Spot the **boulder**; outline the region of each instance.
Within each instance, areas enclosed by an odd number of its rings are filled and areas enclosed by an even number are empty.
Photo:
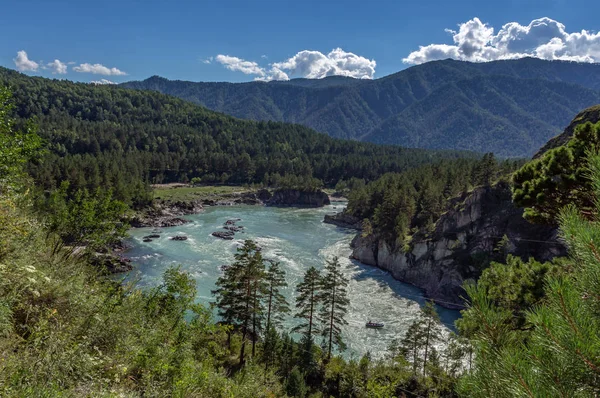
[[[233,240],[234,232],[230,231],[215,231],[217,232],[213,232],[211,235],[221,239],[228,240]]]

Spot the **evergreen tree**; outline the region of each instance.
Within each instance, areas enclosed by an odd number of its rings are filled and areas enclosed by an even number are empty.
[[[558,215],[565,206],[572,203],[576,205],[583,214],[594,214],[593,188],[587,168],[586,155],[588,151],[594,151],[600,149],[600,122],[594,124],[587,122],[576,127],[574,134],[567,144],[547,151],[543,156],[526,164],[513,174],[513,200],[518,206],[526,208],[524,215],[529,221],[557,225]]]
[[[235,255],[235,262],[225,268],[224,273],[216,282],[217,289],[212,292],[217,296],[216,305],[219,310],[218,314],[224,322],[233,326],[241,332],[242,342],[239,355],[240,365],[244,365],[247,336],[251,336],[254,356],[256,341],[261,324],[263,314],[262,295],[264,288],[264,264],[260,249],[252,240],[246,240],[243,246],[238,249]]]
[[[423,319],[422,327],[424,338],[424,344],[423,373],[425,375],[429,357],[429,353],[433,346],[441,337],[437,328],[439,324],[440,320],[439,316],[432,301],[428,300],[425,305],[421,310],[421,315]]]
[[[319,331],[316,326],[316,314],[321,304],[320,300],[321,276],[319,272],[314,267],[310,267],[305,273],[303,281],[298,284],[296,289],[297,293],[296,302],[296,307],[297,311],[294,318],[302,319],[302,322],[293,329],[294,332],[298,332],[304,335],[308,341],[314,341],[313,336],[317,335]]]
[[[263,353],[266,367],[272,362],[275,355],[276,343],[277,332],[275,331],[275,327],[279,326],[283,320],[283,316],[289,312],[289,307],[287,301],[280,290],[288,286],[285,280],[285,271],[280,267],[280,263],[268,259],[269,267],[265,275],[265,288],[264,297],[266,309],[265,336]]]
[[[478,165],[476,166],[475,171],[476,174],[475,181],[477,185],[490,186],[493,182],[496,176],[498,166],[493,153],[486,153],[482,158]]]
[[[412,369],[413,375],[416,375],[422,361],[420,357],[420,351],[424,345],[425,337],[423,333],[423,320],[419,318],[412,322],[406,333],[400,342],[400,353],[408,362],[412,364]]]
[[[600,268],[600,226],[598,216],[600,212],[600,155],[594,154],[589,161],[589,171],[593,190],[597,193],[595,214],[583,214],[573,205],[567,206],[560,214],[559,220],[561,235],[568,245],[573,263],[571,272],[545,277],[545,299],[526,314],[526,321],[530,326],[524,330],[511,327],[512,312],[499,308],[486,296],[485,291],[474,286],[466,287],[472,303],[468,311],[481,326],[472,338],[475,348],[475,365],[472,373],[461,380],[459,390],[464,396],[477,397],[512,397],[517,396],[540,397],[595,397],[600,389]]]
[[[286,394],[291,397],[304,398],[307,392],[307,388],[305,383],[304,378],[298,367],[294,367],[287,379],[285,387]]]
[[[314,267],[310,267],[305,273],[303,281],[298,284],[296,289],[297,293],[296,300],[296,312],[294,317],[302,320],[301,323],[293,328],[293,332],[298,332],[302,334],[301,344],[301,361],[305,372],[310,373],[314,365],[314,338],[319,332],[316,322],[316,316],[321,303],[320,302],[321,275]]]
[[[330,359],[333,345],[336,345],[340,350],[344,350],[345,346],[341,334],[341,327],[347,324],[345,317],[349,301],[347,297],[347,291],[348,279],[345,278],[341,270],[341,265],[337,256],[326,262],[325,273],[320,282],[320,291],[319,299],[322,305],[319,317],[322,324],[322,335],[326,339],[327,355],[327,359]]]

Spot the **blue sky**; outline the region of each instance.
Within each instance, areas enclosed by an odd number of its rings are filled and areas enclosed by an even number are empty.
[[[364,78],[377,78],[396,72],[413,64],[448,57],[478,61],[533,55],[545,58],[600,62],[600,1],[575,0],[439,1],[426,0],[414,1],[341,1],[232,0],[210,1],[57,1],[6,0],[0,18],[0,65],[21,70],[28,74],[84,81],[107,79],[116,82],[143,79],[153,75],[193,81],[243,81],[325,76],[335,74]],[[514,23],[501,36],[498,31],[507,23]]]

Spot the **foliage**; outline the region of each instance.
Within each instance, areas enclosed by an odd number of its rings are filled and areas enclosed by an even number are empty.
[[[525,315],[544,298],[544,286],[546,278],[551,275],[557,275],[562,272],[567,272],[571,266],[565,259],[559,258],[552,261],[541,263],[531,258],[527,261],[508,254],[505,264],[492,262],[488,268],[484,270],[476,285],[471,288],[478,295],[485,296],[495,307],[512,312],[512,319],[511,323],[514,328],[525,328]],[[472,311],[463,311],[463,317],[458,322],[461,332],[468,335],[472,334],[482,326],[477,320]]]
[[[27,162],[35,159],[40,155],[41,139],[35,132],[36,127],[32,122],[27,123],[23,130],[17,130],[15,121],[13,116],[14,104],[11,93],[7,88],[0,86],[0,182],[4,187],[13,186],[22,173],[23,167]]]
[[[333,186],[341,179],[359,178],[371,181],[386,172],[397,172],[440,159],[475,155],[457,151],[430,151],[336,140],[302,126],[276,122],[260,122],[244,121],[213,112],[194,104],[159,93],[30,77],[0,68],[0,84],[9,85],[13,91],[18,125],[33,117],[37,118],[40,136],[47,142],[48,153],[42,165],[31,163],[28,169],[40,187],[48,191],[58,188],[63,181],[69,181],[73,192],[87,188],[91,193],[99,186],[112,189],[115,198],[133,207],[146,206],[152,198],[147,183],[187,182],[198,177],[204,184],[223,183],[234,184],[292,182],[296,177],[312,186],[323,184]]]
[[[341,327],[347,324],[345,317],[349,303],[347,295],[347,290],[348,280],[341,271],[341,265],[337,257],[333,257],[332,259],[327,261],[324,272],[320,282],[320,289],[319,300],[321,303],[321,309],[319,313],[319,318],[322,325],[321,333],[324,338],[324,344],[327,350],[327,359],[331,358],[332,349],[334,344],[339,350],[343,351],[346,347],[341,336]]]
[[[543,156],[528,163],[513,174],[513,199],[516,204],[526,208],[524,215],[529,221],[544,223],[556,223],[558,213],[568,204],[574,204],[585,214],[593,210],[594,200],[592,193],[592,184],[587,171],[586,153],[600,149],[600,122],[595,124],[587,122],[576,127],[573,137],[564,145],[549,150]]]
[[[360,186],[351,191],[346,212],[357,218],[370,220],[370,227],[372,231],[393,244],[402,245],[409,241],[412,235],[418,234],[427,236],[433,229],[435,223],[448,206],[448,200],[479,184],[492,184],[521,165],[520,161],[512,160],[498,161],[490,154],[486,154],[482,159],[461,159],[423,166],[401,173],[388,173],[364,186]]]
[[[125,87],[159,91],[198,103],[211,109],[245,119],[280,121],[299,123],[334,137],[410,147],[467,149],[479,152],[493,152],[500,156],[530,156],[550,138],[559,133],[579,110],[600,102],[600,71],[597,65],[530,59],[474,63],[445,60],[426,63],[376,80],[360,80],[334,76],[318,80],[297,79],[286,82],[258,82],[239,84],[172,81],[155,76],[144,81],[124,83]]]
[[[98,187],[92,195],[87,189],[81,189],[69,195],[69,183],[65,180],[58,189],[53,191],[46,197],[40,196],[36,207],[42,218],[46,220],[47,228],[49,232],[57,234],[66,245],[85,245],[92,249],[99,249],[111,244],[118,242],[125,237],[128,225],[121,221],[127,209],[126,204],[113,199],[111,190],[105,191]]]
[[[559,396],[580,397],[594,397],[600,388],[598,374],[600,367],[600,337],[598,333],[600,326],[600,260],[597,244],[600,240],[600,230],[597,217],[600,212],[600,206],[596,205],[593,214],[580,212],[573,203],[562,210],[558,219],[562,236],[569,246],[572,263],[572,272],[562,272],[545,278],[544,299],[526,313],[526,322],[531,326],[525,331],[512,328],[513,311],[497,307],[483,291],[474,287],[466,288],[473,302],[469,311],[474,321],[482,325],[472,338],[475,345],[475,370],[461,380],[460,391],[464,396],[486,397],[492,395],[498,397],[520,396],[539,397]],[[588,160],[590,180],[598,202],[600,198],[600,155],[594,154]]]
[[[246,340],[249,335],[252,341],[252,356],[255,356],[255,346],[262,323],[264,313],[263,296],[265,289],[265,273],[264,264],[260,249],[252,240],[246,240],[243,246],[239,248],[235,256],[235,263],[225,267],[223,275],[216,282],[217,289],[212,292],[217,297],[216,305],[219,310],[219,315],[226,324],[234,326],[235,330],[240,330],[242,339],[239,358],[240,365],[244,365]]]

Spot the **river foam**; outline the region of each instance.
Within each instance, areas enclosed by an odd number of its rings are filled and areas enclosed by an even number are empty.
[[[169,266],[179,265],[197,281],[198,301],[204,303],[215,301],[210,292],[215,288],[214,283],[221,273],[220,267],[233,261],[236,248],[242,244],[244,239],[253,239],[262,247],[264,256],[280,262],[284,268],[289,286],[284,293],[292,304],[295,296],[295,285],[301,280],[305,270],[312,266],[322,270],[326,260],[336,256],[340,259],[346,276],[349,280],[348,292],[350,303],[346,319],[349,323],[343,330],[343,336],[348,348],[345,354],[349,356],[359,356],[367,352],[376,357],[382,357],[392,341],[403,336],[408,327],[416,318],[425,300],[420,289],[395,280],[387,272],[349,259],[351,252],[349,244],[355,232],[323,223],[323,216],[334,211],[333,206],[317,209],[276,208],[253,206],[235,206],[231,207],[212,207],[200,214],[187,217],[192,223],[161,230],[161,237],[150,242],[143,242],[142,238],[152,232],[151,227],[130,230],[132,249],[127,253],[132,259],[136,268],[128,275],[142,286],[152,286],[160,283],[162,274]],[[210,233],[220,230],[227,220],[241,218],[238,224],[245,227],[243,233],[237,233],[234,240],[224,240],[213,237]],[[458,312],[437,307],[443,322],[449,326],[459,316]],[[367,329],[364,325],[368,320],[385,323],[384,329]],[[189,238],[185,241],[170,241],[170,236],[184,235]],[[290,328],[297,322],[290,315],[283,326]],[[338,211],[342,206],[335,204]]]

